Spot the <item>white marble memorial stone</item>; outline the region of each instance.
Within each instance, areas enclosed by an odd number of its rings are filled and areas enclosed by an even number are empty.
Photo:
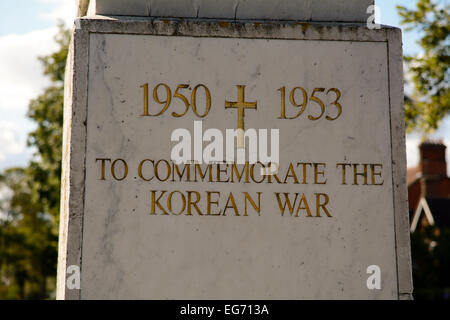
[[[96,18],[80,18],[76,23],[66,86],[64,167],[58,298],[71,299],[331,299],[388,299],[409,298],[411,287],[405,178],[405,162],[402,93],[401,36],[397,29],[370,30],[363,25],[210,21]],[[194,152],[195,121],[200,121],[203,134],[209,129],[227,130],[225,129],[279,129],[279,170],[275,176],[261,176],[261,164],[174,164],[170,157],[174,145],[170,135],[177,129],[186,129],[191,133]],[[80,288],[67,288],[71,275],[65,271],[71,264],[80,268]],[[238,108],[231,108],[232,102],[242,102],[245,108],[240,119]]]

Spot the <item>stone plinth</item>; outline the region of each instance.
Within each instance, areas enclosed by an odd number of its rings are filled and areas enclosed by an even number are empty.
[[[387,27],[370,31],[364,24],[247,22],[240,21],[118,17],[93,17],[77,19],[67,71],[64,137],[64,160],[58,284],[58,299],[116,299],[120,298],[169,299],[390,299],[409,298],[412,291],[406,187],[406,166],[403,113],[401,32],[397,29]],[[249,104],[245,114],[245,128],[279,130],[279,176],[260,176],[260,165],[235,168],[229,164],[217,163],[208,168],[208,164],[175,167],[171,160],[172,134],[177,129],[193,130],[196,121],[202,121],[203,133],[208,129],[237,129],[237,109],[226,108],[239,99]],[[72,275],[71,266],[81,270],[81,288],[66,285]],[[375,265],[381,270],[379,287],[368,286],[367,281]]]
[[[89,15],[116,15],[154,17],[212,18],[229,19],[285,20],[318,21],[365,22],[368,18],[367,8],[375,2],[371,0],[269,0],[154,0],[90,0]]]

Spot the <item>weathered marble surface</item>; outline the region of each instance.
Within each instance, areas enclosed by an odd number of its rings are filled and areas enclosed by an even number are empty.
[[[89,15],[115,15],[169,17],[201,18],[244,19],[291,20],[314,21],[366,22],[368,17],[367,8],[375,2],[371,0],[256,0],[125,0],[90,0]]]
[[[65,174],[78,183],[68,186],[71,191],[64,203],[62,239],[68,239],[69,249],[62,244],[61,273],[65,265],[80,263],[82,271],[81,290],[64,290],[64,275],[59,278],[59,298],[99,298],[261,299],[340,298],[395,299],[411,293],[410,268],[405,187],[404,183],[405,159],[401,96],[401,48],[398,30],[386,28],[375,32],[359,26],[296,24],[271,26],[169,21],[96,20],[82,19],[77,22],[75,49],[73,86],[68,95],[78,92],[67,105],[73,116],[71,129],[66,126],[66,139],[70,131],[73,148],[65,154]],[[246,114],[246,127],[251,128],[280,128],[281,166],[290,162],[326,162],[328,183],[324,185],[301,185],[146,182],[135,179],[137,165],[141,159],[168,159],[170,155],[170,134],[174,128],[193,128],[192,111],[184,118],[172,119],[173,106],[160,118],[142,117],[142,83],[154,84],[164,82],[174,89],[180,83],[207,85],[211,90],[213,103],[210,115],[204,119],[203,128],[236,128],[236,111],[224,110],[224,100],[236,98],[236,84],[247,84],[246,99],[258,101],[258,110]],[[263,207],[260,217],[251,214],[247,217],[150,216],[150,190],[182,190],[263,193]],[[331,122],[324,119],[312,123],[304,116],[294,120],[279,120],[279,87],[304,86],[309,92],[315,87],[340,88],[343,111],[341,119]],[[325,192],[329,195],[333,218],[281,217],[273,192]],[[384,186],[342,186],[334,164],[344,162],[383,163]],[[124,181],[99,180],[99,165],[95,158],[125,158],[131,171]],[[366,286],[366,267],[373,264],[380,265],[382,272],[382,290],[369,291]],[[205,30],[213,30],[217,38],[204,37]]]

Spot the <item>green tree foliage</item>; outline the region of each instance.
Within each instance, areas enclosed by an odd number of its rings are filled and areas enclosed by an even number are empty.
[[[56,269],[55,262],[57,258],[57,237],[54,231],[54,221],[49,214],[44,213],[42,206],[32,200],[32,191],[29,186],[30,182],[25,168],[13,168],[5,171],[2,177],[2,183],[6,184],[12,195],[2,211],[4,215],[0,221],[0,273],[2,277],[3,283],[0,287],[0,298],[22,299],[26,298],[39,299],[48,297],[48,281],[55,275]]]
[[[431,132],[437,128],[444,117],[450,114],[449,68],[450,64],[450,42],[449,38],[450,26],[450,5],[448,0],[418,0],[415,8],[411,10],[401,6],[397,6],[402,24],[406,25],[408,30],[416,29],[422,36],[419,43],[424,52],[418,55],[405,57],[412,83],[414,87],[413,92],[405,101],[405,109],[406,123],[409,130],[418,129],[426,133]]]
[[[27,169],[30,177],[33,179],[32,190],[33,200],[42,204],[45,211],[50,213],[58,223],[59,215],[60,183],[61,171],[62,149],[62,134],[64,89],[63,84],[65,67],[70,37],[69,31],[60,26],[60,31],[55,39],[59,46],[58,51],[46,57],[40,58],[44,66],[44,74],[51,78],[53,85],[46,89],[44,93],[30,103],[27,116],[36,123],[37,129],[29,134],[28,145],[37,148],[37,152],[35,160],[31,162]]]
[[[36,152],[33,159],[26,168],[15,168],[7,169],[0,177],[0,298],[17,299],[42,299],[49,298],[55,287],[57,255],[61,166],[62,150],[63,98],[64,91],[63,86],[64,72],[70,37],[70,33],[61,25],[60,30],[55,39],[59,46],[58,51],[46,57],[40,58],[44,68],[44,74],[50,77],[52,84],[38,97],[30,102],[27,116],[36,123],[36,129],[29,134],[28,145],[35,148]]]

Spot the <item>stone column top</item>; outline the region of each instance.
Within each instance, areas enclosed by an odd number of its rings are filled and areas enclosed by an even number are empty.
[[[127,16],[154,17],[201,18],[233,19],[242,20],[286,20],[332,22],[366,22],[369,16],[367,12],[368,7],[374,4],[374,0],[79,0],[80,16],[88,15]]]

